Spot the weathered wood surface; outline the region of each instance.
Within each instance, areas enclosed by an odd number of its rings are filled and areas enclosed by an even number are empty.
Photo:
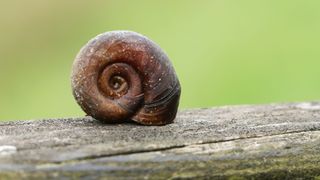
[[[0,178],[20,178],[32,179],[65,178],[83,179],[94,178],[117,179],[169,179],[190,178],[207,179],[211,178],[224,179],[252,178],[261,179],[292,179],[297,178],[316,179],[320,177],[320,103],[315,102],[311,103],[301,103],[241,106],[230,106],[215,108],[186,110],[179,112],[174,124],[156,127],[133,124],[115,124],[111,125],[103,124],[89,117],[83,118],[54,119],[34,121],[20,121],[0,123]]]

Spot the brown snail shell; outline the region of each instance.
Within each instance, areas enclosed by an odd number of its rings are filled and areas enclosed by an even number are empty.
[[[167,55],[163,52],[159,46],[143,35],[129,31],[112,31],[98,35],[87,43],[80,51],[74,61],[72,72],[72,88],[74,97],[83,110],[89,115],[104,122],[122,122],[130,119],[141,124],[150,125],[161,125],[173,122],[177,112],[181,90],[179,81],[172,65]]]

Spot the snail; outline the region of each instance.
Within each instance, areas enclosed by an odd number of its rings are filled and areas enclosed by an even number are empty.
[[[73,94],[77,102],[83,110],[86,113],[94,118],[107,123],[116,123],[125,122],[129,120],[145,125],[164,125],[173,122],[176,116],[181,92],[181,87],[175,71],[168,57],[162,49],[155,43],[143,35],[130,31],[110,31],[99,35],[89,41],[80,51],[77,55],[73,63],[71,78],[71,82]]]

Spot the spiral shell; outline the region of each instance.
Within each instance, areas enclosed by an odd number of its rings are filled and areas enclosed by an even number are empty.
[[[159,46],[141,34],[129,31],[112,31],[98,35],[87,43],[80,51],[76,57],[73,65],[72,74],[72,88],[74,97],[83,110],[89,115],[101,121],[111,123],[132,120],[145,125],[162,125],[170,123],[174,120],[178,108],[181,89],[179,81],[172,65],[167,55],[163,52]]]

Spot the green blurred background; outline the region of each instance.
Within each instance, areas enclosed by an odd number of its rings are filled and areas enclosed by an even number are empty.
[[[82,46],[90,39],[100,33],[112,30],[132,30],[144,34],[156,42],[167,52],[173,63],[180,79],[182,86],[181,108],[202,107],[235,104],[248,104],[316,100],[320,99],[320,0],[240,0],[204,0],[200,1],[192,0],[161,0],[156,1],[144,0],[113,0],[103,1],[93,0],[89,1],[71,0],[7,0],[0,3],[0,120],[31,119],[57,117],[83,116],[84,114],[75,102],[72,96],[70,86],[70,72],[73,59]]]

